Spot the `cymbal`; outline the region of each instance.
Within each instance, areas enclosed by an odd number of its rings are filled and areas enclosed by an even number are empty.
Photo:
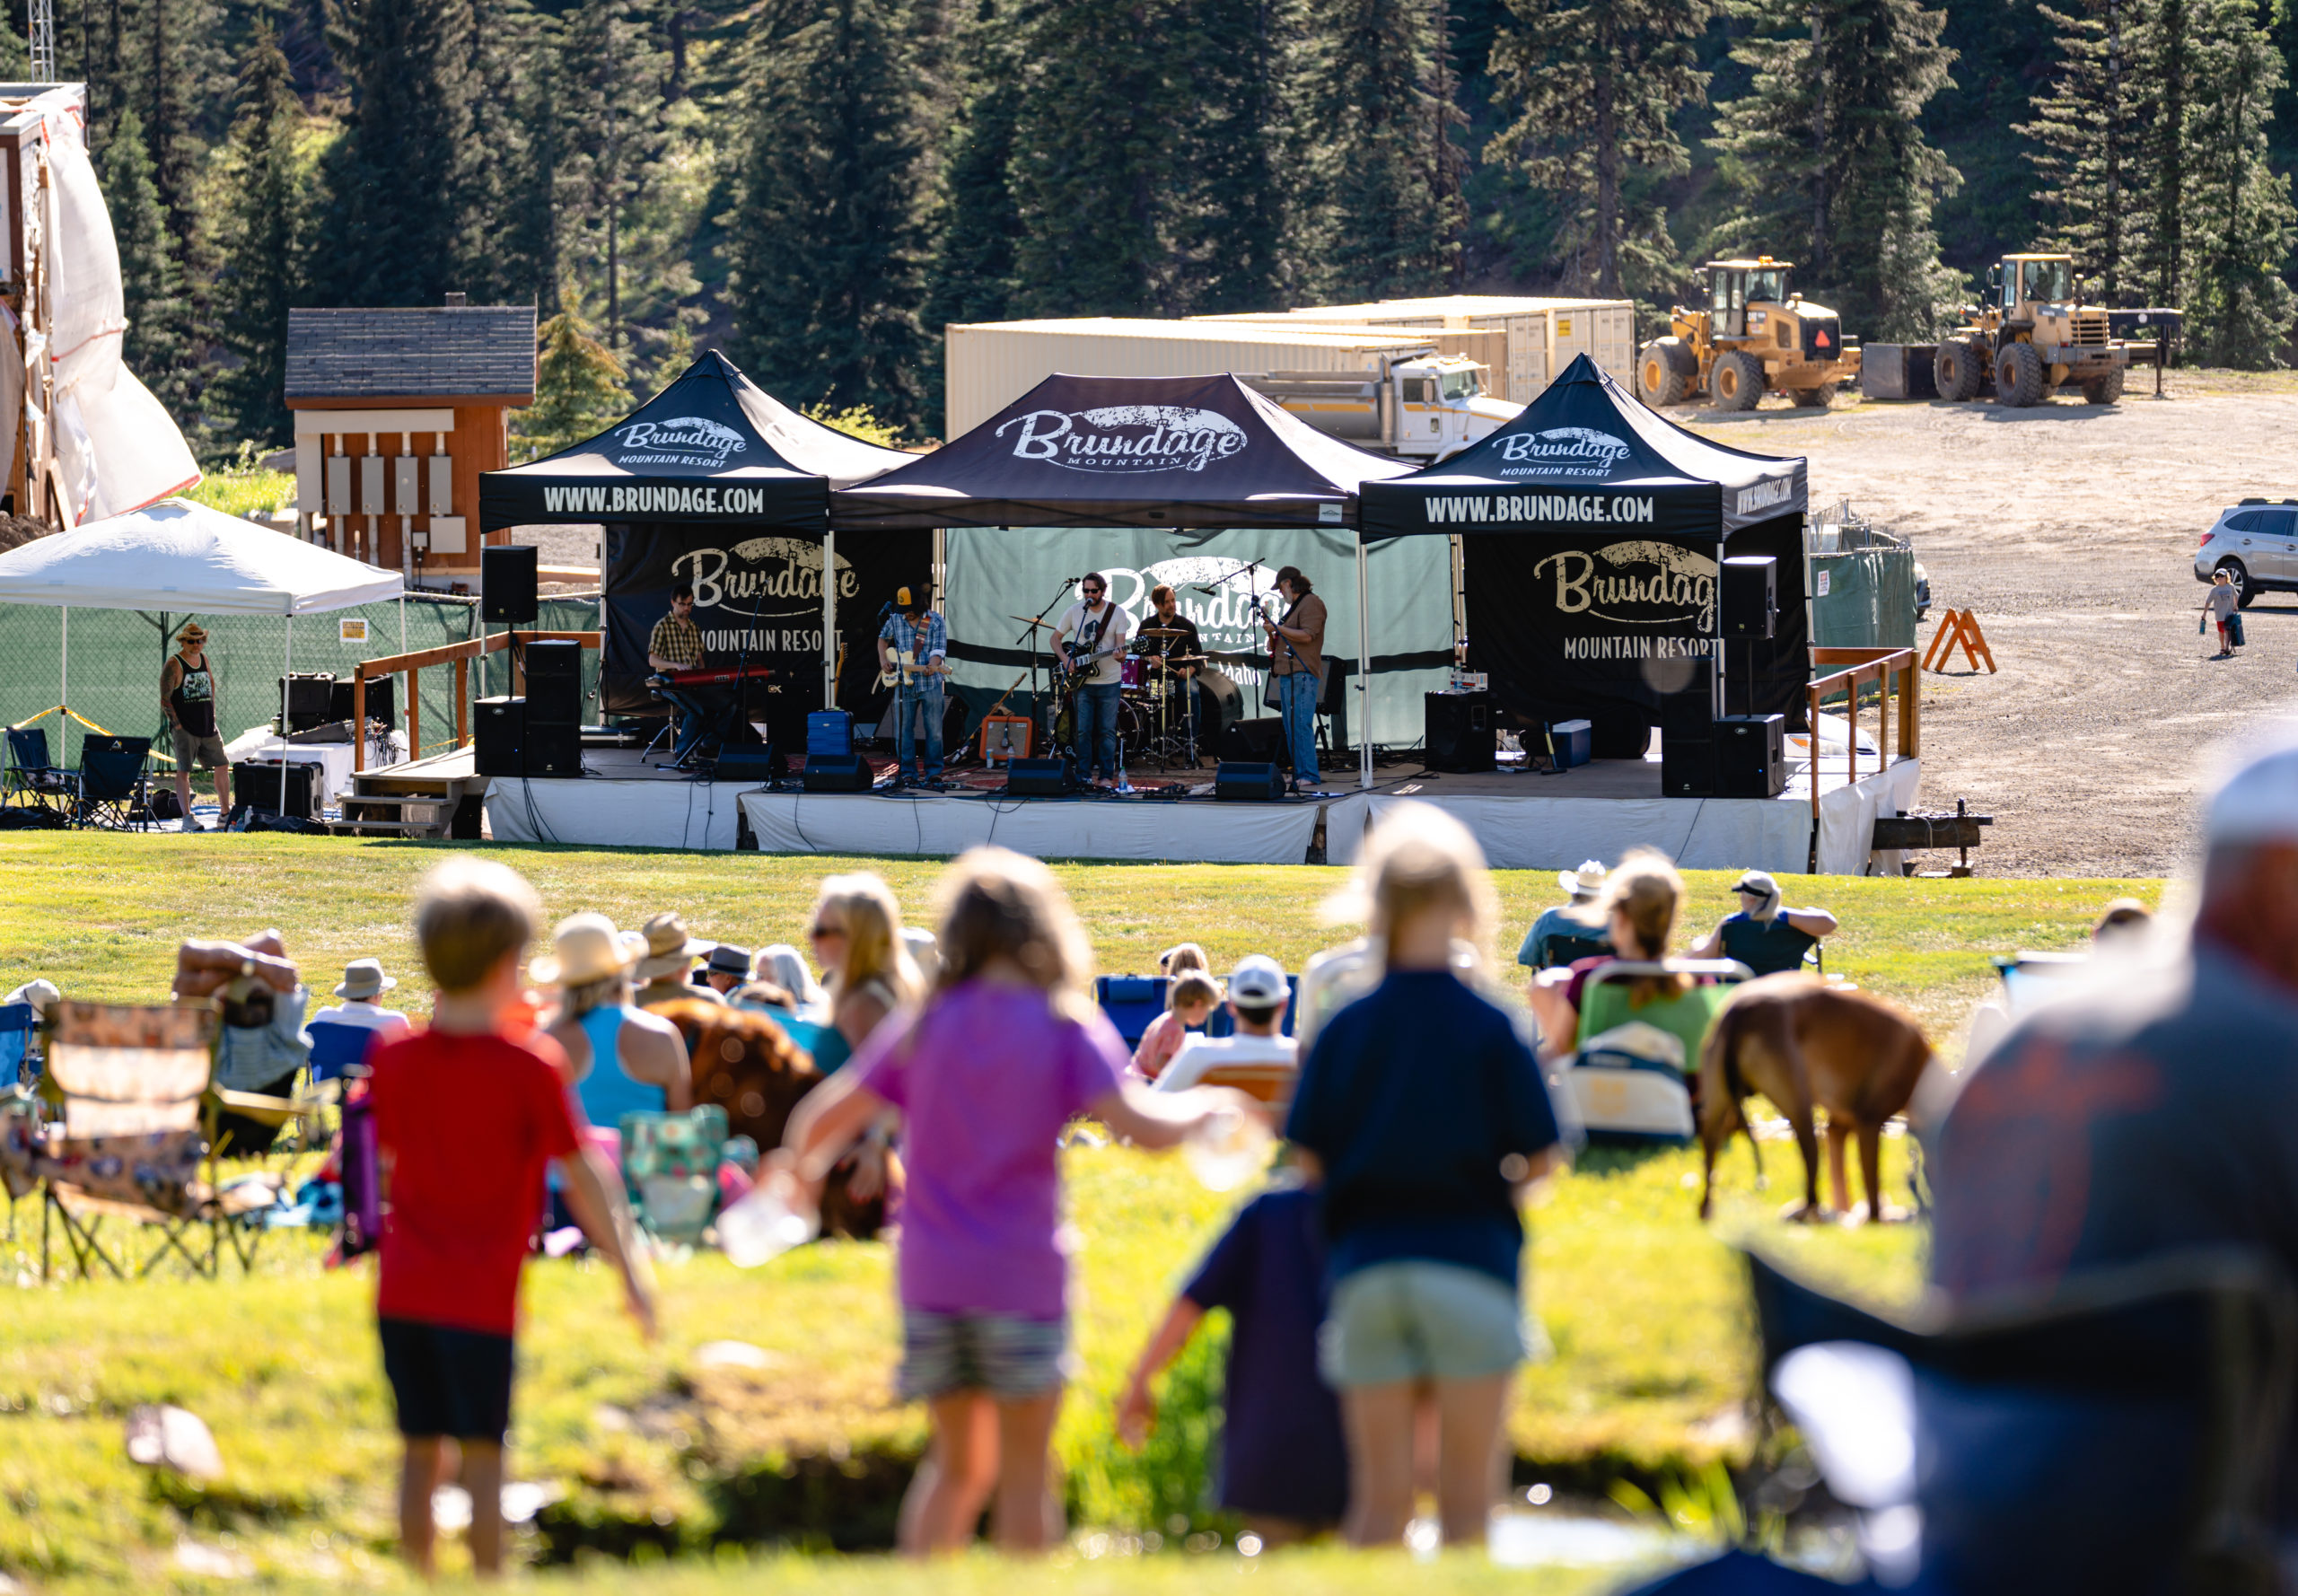
[[[1141,627],[1135,635],[1138,636],[1188,636],[1186,630],[1180,628]]]
[[[1057,629],[1054,623],[1049,623],[1035,618],[1023,618],[1016,615],[1009,618],[1022,622],[1028,627],[1048,629]]]

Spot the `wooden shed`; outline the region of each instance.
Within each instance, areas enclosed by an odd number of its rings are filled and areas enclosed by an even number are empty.
[[[285,398],[294,417],[298,521],[301,531],[343,552],[412,577],[458,577],[478,569],[478,475],[508,465],[507,409],[532,404],[536,387],[536,311],[532,306],[469,306],[453,294],[441,307],[375,309],[290,310]]]

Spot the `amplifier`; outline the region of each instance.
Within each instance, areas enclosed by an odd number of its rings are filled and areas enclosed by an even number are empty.
[[[398,729],[395,710],[396,677],[372,678],[366,683],[364,707],[367,719],[383,722],[389,729]],[[354,680],[344,678],[334,681],[331,688],[328,718],[332,721],[348,722],[353,716]]]
[[[980,750],[985,765],[994,767],[1000,759],[1011,762],[1030,758],[1032,725],[1027,716],[997,715],[986,716],[981,723]]]
[[[1779,796],[1785,788],[1784,715],[1776,714],[1760,716],[1726,716],[1716,722],[1715,749],[1716,790],[1719,796],[1769,798]]]
[[[580,726],[570,723],[539,722],[535,718],[532,699],[529,700],[522,736],[524,775],[535,777],[575,777],[583,775]]]
[[[1455,772],[1491,771],[1495,768],[1495,735],[1489,692],[1432,692],[1425,695],[1425,767],[1432,770]]]
[[[830,710],[809,713],[806,717],[805,752],[810,761],[817,755],[845,756],[853,753],[853,716],[846,711]]]
[[[716,781],[766,784],[787,775],[787,759],[771,744],[728,745],[723,748],[714,768],[713,779]]]
[[[282,808],[282,764],[276,760],[250,760],[232,765],[232,778],[235,808],[311,819],[318,811],[318,787],[324,767],[311,763],[289,762],[285,767],[285,806]]]
[[[1670,729],[1662,732],[1662,787],[1665,796],[1706,798],[1716,795],[1716,744],[1708,737],[1681,737]]]
[[[473,707],[473,734],[476,774],[493,776],[522,776],[526,774],[523,753],[525,701],[524,697],[496,697],[478,699]]]
[[[1223,760],[1216,767],[1214,797],[1221,801],[1274,802],[1284,796],[1284,781],[1278,767],[1274,763]]]
[[[489,545],[481,548],[481,618],[484,622],[531,626],[538,616],[539,550],[534,545]]]
[[[581,645],[568,640],[539,640],[524,645],[523,653],[528,723],[579,724],[583,718]]]
[[[855,793],[870,791],[873,782],[873,773],[867,760],[849,751],[843,754],[810,752],[802,773],[802,788],[808,793]]]
[[[1222,729],[1216,751],[1216,758],[1221,761],[1276,762],[1281,766],[1290,764],[1281,718],[1272,716],[1232,721]]]
[[[338,718],[332,712],[332,694],[337,682],[333,673],[292,673],[280,679],[282,710],[285,732],[300,731]]]
[[[1067,795],[1074,791],[1065,762],[1057,759],[1010,759],[1006,793],[1014,796],[1058,797]]]

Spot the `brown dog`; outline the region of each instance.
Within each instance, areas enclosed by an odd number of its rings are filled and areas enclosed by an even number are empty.
[[[1846,1137],[1857,1134],[1869,1219],[1884,1217],[1880,1171],[1881,1130],[1886,1121],[1907,1107],[1932,1053],[1917,1025],[1893,1007],[1864,993],[1831,987],[1812,977],[1787,972],[1761,978],[1741,986],[1721,1010],[1703,1045],[1699,1065],[1699,1125],[1705,1181],[1699,1212],[1703,1221],[1711,1215],[1715,1159],[1734,1131],[1748,1130],[1742,1103],[1751,1091],[1766,1097],[1789,1119],[1806,1168],[1806,1197],[1791,1216],[1809,1220],[1821,1216],[1814,1109],[1826,1109],[1831,1185],[1838,1211],[1851,1208],[1844,1154]]]

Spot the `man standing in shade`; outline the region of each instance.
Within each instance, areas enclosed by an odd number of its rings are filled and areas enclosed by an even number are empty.
[[[1090,573],[1079,583],[1081,601],[1066,610],[1054,635],[1066,669],[1083,673],[1083,682],[1075,691],[1074,758],[1089,777],[1106,777],[1109,785],[1120,785],[1125,773],[1117,744],[1117,723],[1122,676],[1121,658],[1130,628],[1127,612],[1106,598],[1107,582],[1101,573]]]
[[[1266,623],[1281,716],[1297,786],[1315,787],[1320,780],[1315,743],[1317,709],[1320,697],[1325,666],[1321,652],[1327,619],[1326,604],[1313,594],[1311,583],[1297,567],[1286,566],[1276,574],[1276,591],[1289,607],[1278,619]]]
[[[878,636],[877,649],[881,676],[892,676],[896,686],[897,785],[909,780],[916,741],[915,722],[923,709],[925,751],[918,767],[925,785],[939,786],[943,769],[947,636],[943,616],[925,605],[923,586],[899,588],[895,600],[895,613],[888,617]]]

